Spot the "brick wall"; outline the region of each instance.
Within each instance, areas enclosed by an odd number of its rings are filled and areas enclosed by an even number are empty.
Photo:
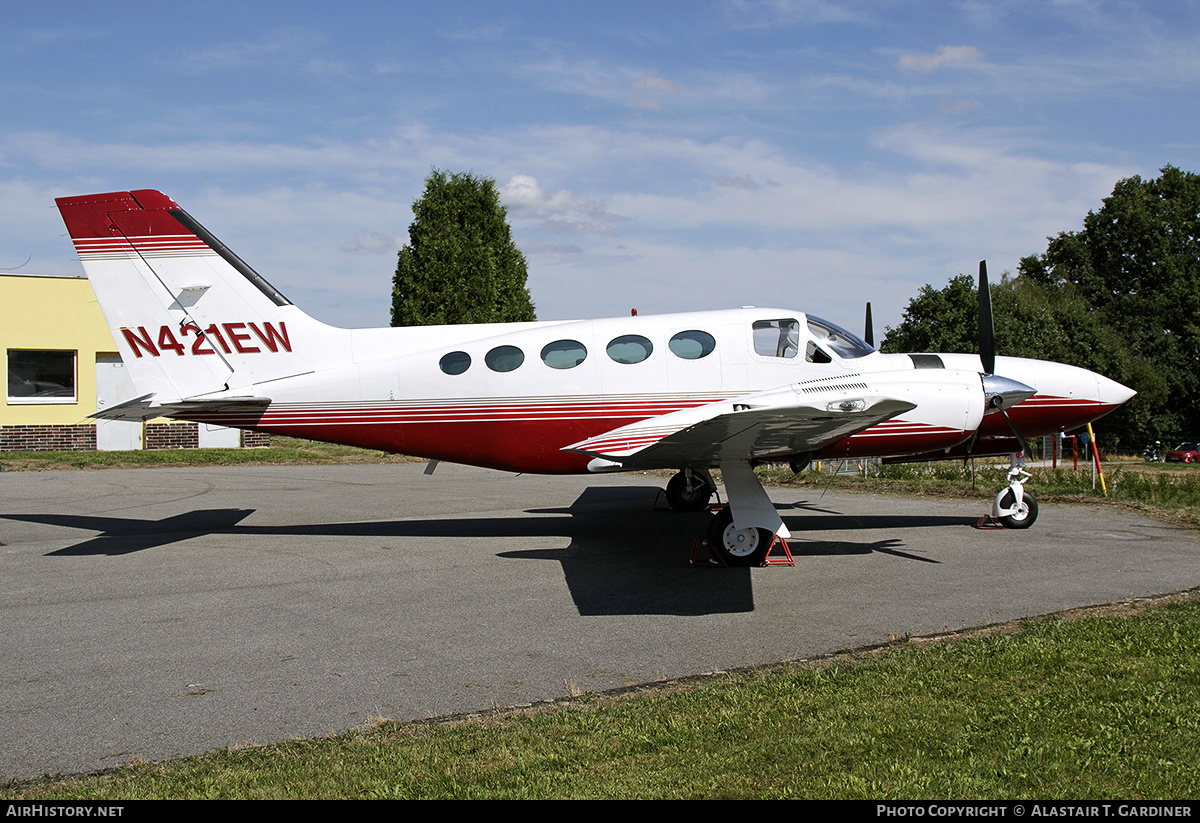
[[[146,423],[144,430],[144,449],[149,450],[174,449],[191,449],[198,448],[198,423]]]
[[[269,433],[249,430],[242,430],[242,446],[245,448],[260,448],[269,447],[270,443],[270,437]]]
[[[95,451],[97,447],[96,428],[94,424],[43,426],[0,426],[0,452],[27,451]],[[198,448],[198,423],[146,423],[144,433],[144,449],[165,449]],[[242,431],[242,446],[248,448],[269,447],[270,435],[264,432]]]
[[[0,451],[6,452],[17,451],[95,451],[97,447],[96,428],[94,424],[46,426],[0,426]]]

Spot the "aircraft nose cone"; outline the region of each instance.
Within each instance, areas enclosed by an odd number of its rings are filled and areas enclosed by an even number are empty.
[[[1097,375],[1098,401],[1106,405],[1119,406],[1127,402],[1135,396],[1137,392],[1115,381],[1101,375]]]
[[[1036,394],[1036,389],[1018,381],[1001,376],[985,374],[981,375],[985,397],[985,414],[990,414],[1001,409],[1007,409]]]

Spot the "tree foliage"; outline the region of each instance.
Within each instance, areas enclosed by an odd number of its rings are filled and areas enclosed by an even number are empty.
[[[1101,373],[1140,392],[1136,398],[1104,421],[1107,444],[1136,449],[1143,441],[1194,439],[1200,429],[1200,177],[1167,165],[1157,179],[1146,181],[1137,176],[1120,181],[1099,211],[1087,214],[1081,232],[1064,232],[1049,241],[1046,253],[1023,258],[1016,277],[1005,276],[991,288],[998,354],[1066,362]],[[928,285],[911,301],[898,328],[888,328],[882,351],[978,351],[975,288],[972,278],[961,274],[939,291]]]
[[[413,204],[414,221],[409,228],[409,243],[400,250],[393,285],[392,326],[535,321],[534,307],[526,285],[527,273],[525,258],[513,242],[495,181],[468,173],[451,174],[434,169],[426,180],[425,194]]]
[[[1119,181],[1099,211],[1088,213],[1081,232],[1065,232],[1050,240],[1046,254],[1022,259],[1020,273],[1031,280],[1058,289],[1072,288],[1117,332],[1126,346],[1151,363],[1146,372],[1127,384],[1144,394],[1131,403],[1128,417],[1144,439],[1194,439],[1200,431],[1200,176],[1166,165],[1157,179],[1143,180],[1137,176]]]

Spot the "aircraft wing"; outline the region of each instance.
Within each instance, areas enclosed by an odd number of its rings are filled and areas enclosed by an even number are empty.
[[[758,460],[816,451],[830,444],[915,408],[916,404],[899,397],[872,393],[864,383],[847,388],[844,384],[817,391],[797,385],[649,418],[564,447],[564,451],[586,454],[598,458],[594,470],[621,470],[680,467],[686,465],[720,466],[721,462]]]

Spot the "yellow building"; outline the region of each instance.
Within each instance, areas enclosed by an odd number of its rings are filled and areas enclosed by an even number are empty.
[[[4,354],[6,400],[0,415],[0,451],[37,450],[111,450],[213,446],[265,445],[265,436],[191,423],[99,421],[88,418],[99,408],[110,406],[136,396],[87,278],[0,274],[0,348]]]

